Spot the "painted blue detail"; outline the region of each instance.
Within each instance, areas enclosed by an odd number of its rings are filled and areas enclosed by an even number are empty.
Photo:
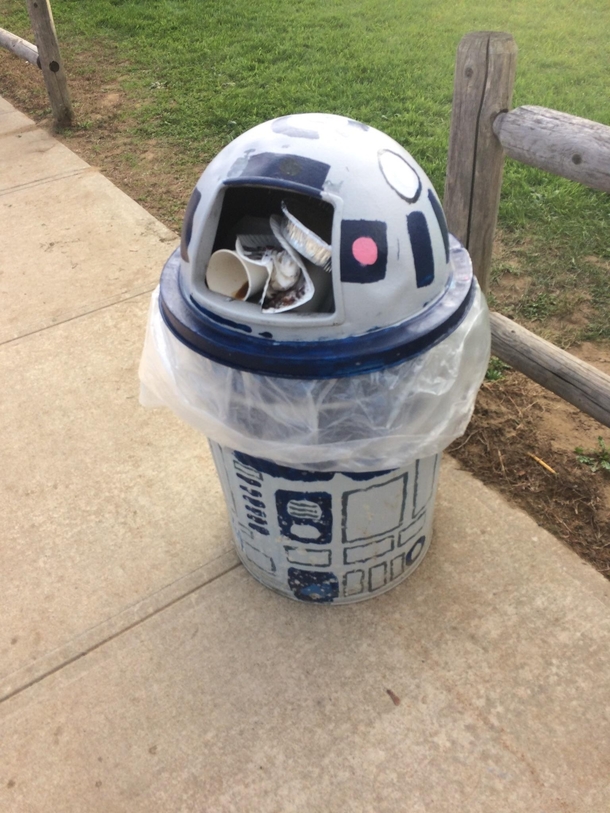
[[[283,535],[294,540],[316,545],[329,544],[332,540],[332,496],[326,492],[299,492],[279,489],[275,495],[279,527]],[[319,533],[318,539],[312,539],[298,533],[298,529],[304,526],[315,528]],[[303,506],[303,501],[312,504]]]
[[[255,499],[247,495],[242,495],[244,500],[250,505],[256,508],[265,508],[265,504],[260,500]]]
[[[355,481],[364,481],[378,477],[384,476],[390,473],[396,469],[390,469],[392,470],[374,471],[360,472],[356,473],[352,472],[340,472],[345,476]]]
[[[385,278],[388,252],[387,243],[387,224],[382,221],[352,220],[342,220],[341,227],[340,258],[341,281],[361,284],[377,282]],[[377,246],[378,254],[376,262],[370,265],[363,265],[354,257],[352,248],[355,241],[363,237],[371,238]]]
[[[249,522],[248,527],[261,534],[266,536],[270,536],[269,531],[267,528],[250,523]]]
[[[419,211],[414,211],[407,216],[407,225],[413,253],[416,274],[417,286],[419,288],[429,286],[434,280],[434,260],[430,235],[426,218],[424,213]]]
[[[260,482],[254,480],[249,478],[238,472],[236,472],[236,476],[243,481],[253,486],[260,486]]]
[[[449,254],[450,250],[448,229],[444,213],[440,203],[433,190],[431,188],[428,192],[428,197],[434,211],[443,239],[445,250],[446,261],[449,262]]]
[[[298,188],[319,197],[331,165],[307,157],[283,153],[272,153],[266,152],[250,155],[245,165],[241,171],[239,177],[231,177],[224,181],[225,185],[241,185],[248,184],[283,187],[296,190]]]
[[[471,271],[451,278],[442,296],[429,309],[402,323],[344,339],[274,342],[241,332],[246,327],[225,325],[228,321],[185,299],[180,288],[180,258],[177,250],[169,259],[161,276],[159,305],[161,314],[170,331],[187,347],[217,362],[234,368],[272,376],[306,379],[336,378],[362,374],[386,368],[418,355],[442,341],[459,325],[470,308],[476,289]]]
[[[271,339],[273,338],[273,334],[267,331],[259,333],[260,336],[264,338]]]
[[[196,186],[188,203],[185,213],[181,237],[181,258],[187,262],[189,261],[188,248],[192,235],[193,222],[196,209],[202,197],[201,193]]]
[[[392,535],[386,536],[382,535],[381,538],[370,541],[363,544],[343,548],[344,558],[344,564],[348,565],[352,564],[362,564],[368,561],[377,559],[380,556],[389,554],[394,549],[395,543],[395,537]],[[381,554],[379,552],[381,546]]]
[[[247,518],[253,522],[258,525],[262,525],[266,527],[268,523],[263,512],[262,517],[257,515],[253,512],[254,513],[247,513]],[[262,512],[256,512],[256,514],[260,514]]]
[[[405,564],[404,563],[404,554],[400,554],[400,555],[393,558],[390,563],[390,579],[394,580],[400,576],[404,571]]]
[[[320,482],[332,480],[336,474],[340,474],[354,481],[365,481],[389,474],[396,469],[389,470],[358,472],[349,472],[345,471],[337,472],[313,472],[285,466],[269,460],[255,457],[242,452],[234,451],[233,455],[236,460],[255,469],[261,473],[291,481],[302,482]],[[242,484],[240,487],[249,494],[258,497],[262,496],[261,491],[255,491]],[[264,507],[264,503],[247,497],[250,502],[260,507]]]
[[[369,586],[369,592],[373,592],[383,586],[387,585],[387,562],[383,562],[370,568],[369,571],[369,580],[368,578]],[[374,571],[378,571],[381,569],[383,573],[383,584],[374,585]]]
[[[344,595],[355,595],[364,592],[364,580],[365,574],[363,569],[355,569],[344,573],[343,580]],[[354,580],[352,579],[352,583],[350,586],[350,577],[355,575],[359,580],[359,589],[355,590]]]
[[[241,452],[235,451],[233,453],[235,459],[243,463],[256,469],[261,473],[291,481],[311,482],[322,481],[329,481],[335,476],[335,472],[313,472],[296,469],[278,464],[272,461],[251,456]]]
[[[247,514],[248,518],[257,524],[264,525],[268,525],[266,518],[266,515],[262,511],[262,517],[260,516],[261,512],[257,511],[256,512]]]
[[[297,599],[320,603],[325,603],[332,602],[339,594],[339,583],[337,578],[334,574],[316,571],[307,571],[296,568],[288,568],[288,583],[291,590]]]
[[[413,497],[413,503],[412,518],[414,519],[422,514],[432,494],[432,490],[429,490],[425,503],[418,508],[420,485],[420,467],[422,464],[422,460],[417,460],[414,480]],[[434,460],[432,474],[431,489],[436,477],[436,470],[439,463],[439,458],[437,454]]]
[[[308,557],[313,554],[315,561],[315,567],[331,567],[332,553],[328,548],[322,551],[318,549],[306,548],[301,545],[297,546],[293,545],[283,545],[288,562],[295,564],[309,564]],[[311,566],[314,566],[312,562]]]
[[[411,548],[405,555],[405,562],[407,567],[411,565],[415,561],[419,558],[425,544],[425,536],[420,536]],[[417,547],[418,549],[414,556],[414,554]]]
[[[425,521],[425,508],[416,521],[412,523],[400,531],[398,541],[398,546],[401,547],[407,544],[420,534],[423,528],[423,524]],[[414,531],[413,526],[419,526]]]
[[[256,497],[261,497],[262,495],[260,491],[253,490],[244,485],[240,485],[240,488],[248,494],[253,496]]]
[[[259,517],[266,520],[266,515],[264,511],[254,507],[248,504],[247,509],[249,513],[247,514],[248,518],[252,519],[252,515]],[[258,521],[257,519],[253,521]]]

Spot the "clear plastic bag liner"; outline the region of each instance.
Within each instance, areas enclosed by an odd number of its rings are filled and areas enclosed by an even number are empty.
[[[449,336],[421,355],[386,369],[354,377],[312,380],[279,378],[245,372],[219,364],[187,348],[170,331],[162,319],[158,305],[158,289],[153,293],[140,369],[140,403],[146,407],[166,407],[212,440],[229,448],[305,470],[361,472],[396,468],[439,452],[464,432],[473,411],[476,395],[486,371],[490,354],[489,316],[485,299],[479,288],[465,318]]]

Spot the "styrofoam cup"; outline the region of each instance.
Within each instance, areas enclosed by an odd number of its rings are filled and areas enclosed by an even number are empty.
[[[235,251],[227,249],[219,249],[211,255],[206,273],[206,284],[211,291],[236,299],[245,300],[263,290],[269,276],[269,272],[266,266],[249,261],[239,256]]]

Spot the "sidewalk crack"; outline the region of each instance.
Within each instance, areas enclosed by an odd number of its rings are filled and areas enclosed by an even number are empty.
[[[202,573],[189,588],[174,595],[170,595],[184,581],[189,582],[200,569],[164,587],[114,616],[89,629],[71,641],[48,653],[33,663],[6,676],[3,681],[4,687],[0,686],[0,705],[116,639],[197,592],[242,566],[241,562],[237,561],[206,579]],[[154,600],[155,596],[160,597],[161,603],[143,612],[128,623],[121,626],[121,617],[132,614]],[[233,553],[225,552],[202,567],[208,570],[220,559],[227,556],[233,557]],[[20,673],[25,678],[28,672],[33,673],[22,682],[18,682]],[[162,593],[171,593],[164,600]],[[82,646],[78,646],[79,638],[82,642]],[[100,637],[94,636],[97,630]]]

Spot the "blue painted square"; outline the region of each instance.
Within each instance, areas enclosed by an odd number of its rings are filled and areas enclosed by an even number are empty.
[[[275,493],[278,522],[282,535],[294,540],[309,544],[330,544],[332,537],[332,495],[326,492],[305,492],[280,489]]]
[[[328,164],[298,155],[267,153],[259,153],[250,156],[241,174],[241,178],[257,178],[271,180],[280,180],[290,183],[297,184],[321,191],[330,169]]]
[[[341,281],[362,284],[377,282],[385,278],[388,254],[387,241],[387,224],[382,221],[354,220],[343,220],[341,226],[340,259]],[[355,257],[361,253],[355,247],[361,240],[372,241],[376,247],[376,258],[370,262],[363,263]]]
[[[337,577],[333,573],[328,573],[312,571],[307,571],[295,568],[288,568],[288,580],[289,586],[296,598],[300,600],[320,603],[329,602],[338,597],[339,593],[339,585]]]

